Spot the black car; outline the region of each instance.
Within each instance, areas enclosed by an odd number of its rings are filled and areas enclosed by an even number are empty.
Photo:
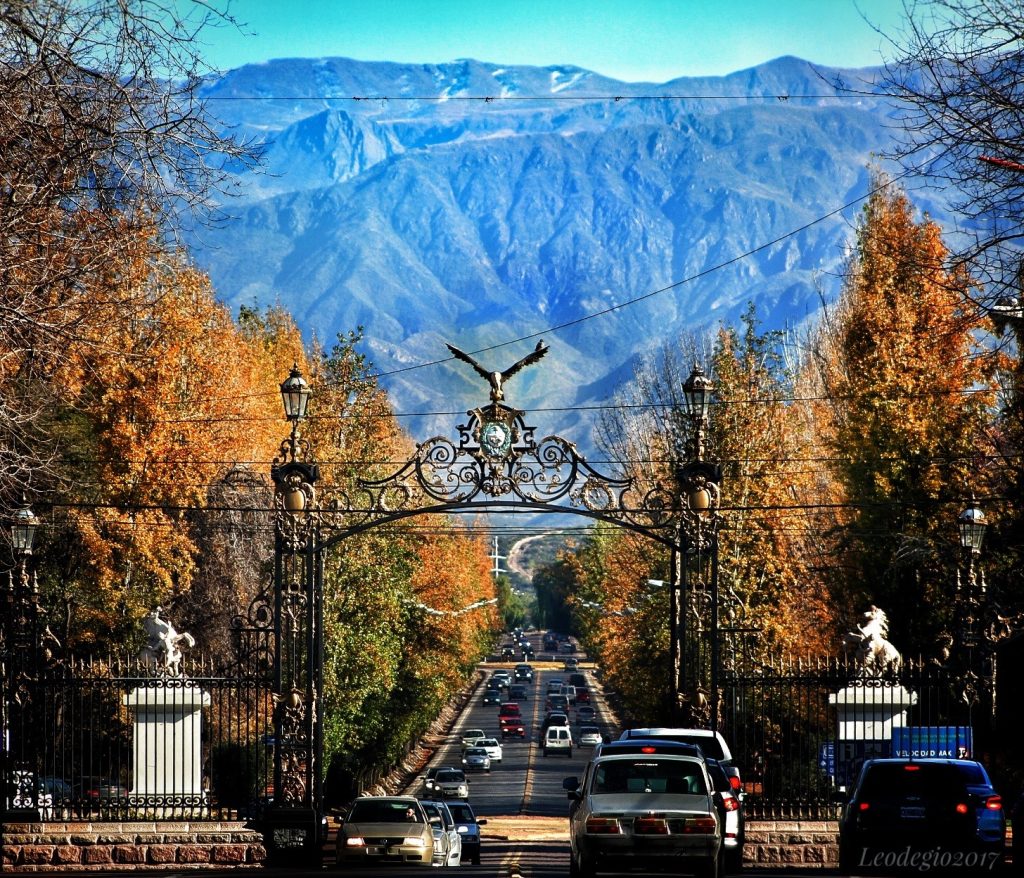
[[[996,871],[1003,860],[1006,825],[1002,802],[981,763],[966,759],[940,759],[883,758],[866,760],[844,808],[840,823],[840,870],[845,873],[890,873],[897,870],[919,873],[929,870],[950,869],[963,874],[979,874]]]
[[[503,700],[502,692],[500,688],[492,687],[487,687],[484,692],[482,699],[483,704],[500,704]]]

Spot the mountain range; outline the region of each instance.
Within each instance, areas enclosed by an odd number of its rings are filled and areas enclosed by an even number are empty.
[[[624,83],[572,66],[510,67],[468,60],[432,65],[365,62],[341,58],[276,60],[233,70],[203,83],[202,95],[225,129],[263,144],[266,160],[260,172],[236,169],[225,222],[204,229],[189,242],[197,263],[209,273],[220,298],[232,306],[280,304],[293,314],[306,335],[331,345],[337,335],[362,326],[366,350],[414,438],[451,434],[465,410],[487,401],[487,388],[465,365],[448,359],[447,341],[493,368],[504,369],[543,339],[553,348],[544,361],[512,379],[506,401],[522,409],[555,409],[530,416],[540,435],[559,433],[591,449],[586,407],[607,402],[643,356],[683,335],[733,324],[753,301],[765,329],[802,324],[835,296],[875,157],[889,147],[895,135],[893,108],[877,89],[878,69],[834,70],[786,57],[726,76],[678,79],[662,84]],[[914,202],[941,221],[947,209],[924,194]]]

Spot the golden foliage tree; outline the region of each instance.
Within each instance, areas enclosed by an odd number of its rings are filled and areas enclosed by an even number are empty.
[[[971,280],[961,270],[946,270],[948,253],[938,227],[930,221],[917,221],[907,196],[878,176],[857,232],[857,245],[847,269],[841,299],[821,323],[812,360],[825,405],[821,406],[819,429],[847,509],[831,537],[835,548],[832,597],[838,607],[854,613],[874,602],[889,613],[893,625],[890,637],[902,650],[933,648],[951,606],[951,563],[956,538],[952,521],[973,492],[982,495],[987,481],[985,429],[992,401],[991,362],[978,345],[979,317],[970,303]]]

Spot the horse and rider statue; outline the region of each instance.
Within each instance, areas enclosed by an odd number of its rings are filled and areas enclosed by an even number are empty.
[[[902,663],[901,655],[894,645],[887,639],[888,631],[888,619],[884,611],[872,604],[863,615],[863,622],[856,626],[856,630],[843,635],[844,646],[855,648],[854,658],[857,664],[859,676],[869,677],[897,671]]]
[[[180,646],[195,647],[195,638],[187,632],[178,633],[170,621],[162,617],[162,608],[158,606],[143,620],[148,639],[139,654],[140,661],[147,666],[154,666],[158,671],[174,676],[180,675],[183,654]]]

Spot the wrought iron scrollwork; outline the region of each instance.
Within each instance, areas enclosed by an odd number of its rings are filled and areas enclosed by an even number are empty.
[[[676,494],[660,485],[645,489],[633,478],[608,475],[592,467],[579,452],[575,444],[554,434],[535,440],[535,427],[525,424],[523,411],[496,402],[468,412],[468,422],[458,425],[459,443],[438,435],[417,445],[415,455],[390,475],[380,480],[360,480],[353,491],[333,489],[324,493],[317,520],[326,533],[343,533],[415,512],[434,504],[453,508],[481,504],[526,504],[536,507],[561,505],[567,511],[578,510],[642,530],[670,530],[680,511]]]

